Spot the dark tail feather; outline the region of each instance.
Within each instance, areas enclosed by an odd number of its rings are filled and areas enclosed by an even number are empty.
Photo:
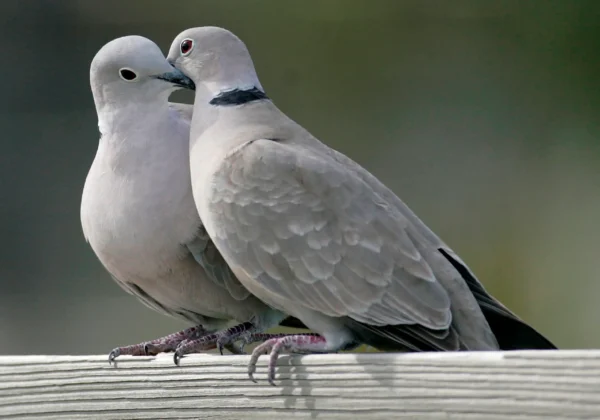
[[[477,301],[489,325],[497,340],[501,350],[538,349],[557,349],[557,347],[535,330],[521,320],[490,295],[464,265],[454,259],[445,250],[441,249],[439,251],[444,255],[464,279]]]
[[[558,349],[551,342],[531,327],[518,319],[504,316],[495,311],[486,309],[482,306],[482,311],[496,338],[501,350],[508,350],[531,349]]]
[[[436,351],[455,351],[460,349],[460,343],[457,335],[453,328],[442,330],[434,330],[428,329],[419,325],[397,325],[375,326],[360,322],[347,317],[344,320],[347,327],[352,331],[357,342],[369,345],[383,351],[402,351],[407,352]]]

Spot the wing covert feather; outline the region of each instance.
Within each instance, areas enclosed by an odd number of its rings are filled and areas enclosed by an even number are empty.
[[[263,287],[285,300],[292,300],[328,315],[338,317],[346,316],[373,325],[419,324],[432,329],[447,329],[451,323],[450,299],[419,250],[419,238],[403,215],[353,172],[330,157],[278,141],[258,140],[249,143],[228,156],[214,177],[214,192],[210,205],[217,229],[214,240],[228,252],[228,257],[241,266]]]
[[[211,239],[203,226],[201,226],[198,231],[194,240],[185,245],[193,256],[197,263],[201,265],[210,279],[218,285],[224,288],[237,300],[244,300],[250,296],[250,292],[241,284],[229,267]]]

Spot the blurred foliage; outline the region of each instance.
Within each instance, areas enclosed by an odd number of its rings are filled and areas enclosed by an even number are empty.
[[[600,339],[593,331],[600,315],[597,259],[599,231],[600,194],[600,4],[596,1],[544,1],[264,0],[182,0],[175,2],[149,0],[59,1],[7,0],[0,3],[1,44],[5,63],[0,72],[2,133],[0,223],[3,241],[0,245],[0,353],[107,353],[111,348],[164,335],[183,325],[148,310],[114,284],[84,241],[79,222],[79,202],[84,180],[97,146],[98,132],[88,79],[89,63],[98,49],[113,38],[136,33],[155,40],[165,52],[176,34],[190,26],[219,25],[234,31],[247,43],[266,91],[282,109],[325,142],[360,162],[399,194],[469,264],[492,293],[563,348],[599,346]]]

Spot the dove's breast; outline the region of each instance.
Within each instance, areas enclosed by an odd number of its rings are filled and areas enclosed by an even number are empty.
[[[174,145],[168,150],[159,150],[155,147],[145,150],[146,156],[134,156],[140,162],[132,162],[125,157],[116,158],[101,146],[88,175],[83,193],[81,215],[84,232],[93,249],[101,258],[118,260],[121,265],[135,265],[141,259],[151,272],[168,260],[180,257],[183,251],[183,245],[194,236],[201,223],[194,204],[189,177],[189,168],[181,163],[187,161],[187,153]]]
[[[157,145],[132,155],[116,156],[106,147],[101,145],[88,175],[84,189],[81,208],[81,220],[85,236],[101,262],[125,289],[137,295],[147,295],[164,306],[176,310],[183,308],[213,316],[222,316],[221,306],[228,302],[218,302],[218,298],[206,299],[208,295],[217,293],[204,271],[195,261],[185,246],[195,235],[201,223],[194,202],[191,189],[187,146],[164,142],[165,146]]]

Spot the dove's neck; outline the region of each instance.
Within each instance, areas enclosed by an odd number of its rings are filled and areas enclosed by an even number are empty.
[[[220,55],[209,75],[201,78],[203,84],[207,95],[210,96],[209,100],[233,91],[243,91],[255,89],[265,92],[259,80],[251,58],[244,47],[240,53],[236,54],[228,54]]]
[[[214,106],[223,106],[242,105],[252,100],[253,96],[257,99],[266,98],[263,88],[254,72],[251,72],[232,79],[227,79],[204,82],[199,90],[197,86],[196,101],[200,100],[202,103]]]
[[[140,102],[132,102],[115,106],[111,104],[107,104],[101,107],[97,107],[98,117],[98,124],[99,130],[103,138],[117,139],[123,137],[116,134],[123,133],[127,133],[146,132],[154,126],[161,126],[168,122],[169,118],[169,109],[167,100],[160,101]]]
[[[256,74],[253,70],[238,75],[203,81],[196,84],[196,89],[194,105],[194,117],[192,127],[192,138],[197,139],[203,136],[204,132],[213,128],[220,123],[222,124],[234,114],[239,114],[242,118],[246,111],[262,102],[270,102]]]

